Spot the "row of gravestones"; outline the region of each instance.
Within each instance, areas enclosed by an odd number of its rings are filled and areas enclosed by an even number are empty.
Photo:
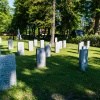
[[[87,44],[85,46],[84,43],[83,41],[79,43],[78,46],[79,60],[79,62],[80,70],[85,71],[88,65],[88,50],[90,46],[90,41],[87,41]]]
[[[17,84],[16,77],[16,67],[15,54],[11,54],[7,55],[0,55],[0,91],[7,89],[10,89],[12,86]],[[37,48],[36,50],[36,54],[37,68],[44,68],[42,67],[46,66],[46,57],[50,57],[51,55],[51,48],[50,44],[48,44],[44,46],[44,40],[41,40],[40,43],[40,48]],[[24,55],[24,42],[18,42],[18,54],[20,55]],[[13,49],[13,40],[8,40],[8,47],[9,49]],[[57,49],[61,49],[61,48],[63,41],[59,41],[59,42],[55,42],[55,46],[56,45],[57,45],[56,43],[58,43],[59,46],[54,47]],[[33,46],[33,41],[29,41],[29,49],[32,50]],[[34,41],[34,46],[37,46],[37,40]],[[64,44],[66,44],[65,42]],[[59,48],[56,48],[57,47]]]
[[[8,55],[0,55],[0,90],[3,90],[8,89],[12,87],[12,85],[16,85],[17,84],[16,79],[16,67],[15,56],[14,54],[10,54]],[[51,55],[50,44],[47,44],[44,48],[42,47],[41,49],[41,47],[36,49],[36,55],[37,67],[40,68],[44,68],[42,67],[46,66],[46,57],[50,57]],[[82,46],[81,44],[82,48],[82,49],[79,50],[79,64],[81,68],[81,70],[82,70],[84,71],[87,66],[88,60],[88,49],[83,47],[84,45]],[[58,45],[58,49],[59,49],[61,45],[60,42],[55,41],[55,46],[57,42],[59,46]],[[81,48],[80,46],[79,44],[79,48]],[[42,46],[42,44],[40,41],[41,45]]]

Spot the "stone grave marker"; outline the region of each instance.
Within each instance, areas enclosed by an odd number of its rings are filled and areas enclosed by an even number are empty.
[[[57,42],[57,37],[55,37],[55,42]]]
[[[45,49],[43,48],[37,48],[36,51],[36,56],[37,68],[42,68],[46,66],[46,56]]]
[[[59,49],[62,49],[62,41],[59,41]]]
[[[2,38],[0,36],[0,43],[2,43]]]
[[[45,47],[46,57],[50,57],[51,55],[51,51],[50,44],[47,44]]]
[[[8,42],[8,49],[10,50],[14,48],[13,44],[13,40],[9,39]]]
[[[78,53],[80,53],[80,51],[84,45],[84,42],[83,41],[79,43],[78,46]]]
[[[59,45],[60,45],[59,42],[55,42],[55,53],[59,53],[60,52]]]
[[[87,69],[88,63],[88,49],[82,49],[80,50],[79,61],[79,66],[81,71],[85,71],[86,67]]]
[[[40,40],[40,48],[44,48],[44,40]]]
[[[34,39],[34,46],[38,46],[38,43],[37,39]]]
[[[18,42],[18,55],[24,55],[24,42]]]
[[[0,91],[7,89],[10,89],[12,86],[17,84],[16,79],[16,66],[15,55],[14,54],[11,54],[7,55],[1,55],[0,58]]]
[[[87,48],[91,47],[90,46],[90,41],[87,41]]]
[[[33,51],[33,41],[29,41],[28,43],[28,47],[29,51]]]
[[[66,40],[63,40],[63,48],[66,48]]]

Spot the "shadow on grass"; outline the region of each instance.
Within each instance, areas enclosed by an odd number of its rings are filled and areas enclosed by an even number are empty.
[[[69,56],[58,56],[58,55],[47,58],[47,63],[45,68],[41,69],[37,69],[36,66],[36,56],[34,55],[32,56],[16,56],[16,60],[17,76],[18,86],[14,89],[7,91],[1,92],[0,95],[0,99],[3,100],[16,100],[16,98],[17,98],[16,95],[21,95],[20,99],[17,99],[17,100],[76,100],[74,99],[81,100],[91,100],[96,98],[100,98],[96,95],[98,95],[100,91],[99,84],[100,81],[98,80],[100,77],[100,70],[95,69],[94,66],[90,65],[88,66],[89,68],[84,73],[79,70],[78,59],[77,57]],[[35,99],[32,98],[34,95]],[[94,57],[91,61],[94,59],[95,59]],[[16,92],[18,89],[18,93]],[[98,64],[100,64],[99,61]],[[23,98],[22,96],[23,94]],[[14,92],[11,92],[12,91]],[[25,93],[27,94],[24,94]],[[7,99],[4,99],[5,98]]]

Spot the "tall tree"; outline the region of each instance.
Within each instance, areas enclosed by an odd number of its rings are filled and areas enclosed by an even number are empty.
[[[56,0],[53,0],[53,18],[52,25],[52,29],[51,40],[50,41],[51,45],[54,45],[54,41],[55,33],[55,18],[56,14],[55,16],[56,4]]]
[[[7,32],[10,24],[11,24],[11,19],[12,17],[10,13],[10,8],[8,2],[8,0],[1,0],[0,3],[0,32]]]

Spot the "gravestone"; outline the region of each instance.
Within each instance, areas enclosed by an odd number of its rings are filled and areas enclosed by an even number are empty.
[[[37,68],[42,68],[46,66],[46,56],[45,49],[43,48],[37,48],[36,51],[36,56]]]
[[[80,51],[84,45],[84,42],[83,41],[79,43],[78,46],[78,53],[80,53]]]
[[[40,48],[44,48],[44,40],[40,40]]]
[[[17,39],[22,40],[22,38],[20,33],[20,29],[18,29]]]
[[[59,41],[59,49],[62,49],[62,41]]]
[[[50,44],[47,44],[45,47],[46,57],[50,57],[51,55],[51,51]]]
[[[55,53],[59,53],[60,49],[59,48],[59,42],[55,42]]]
[[[24,55],[24,42],[18,42],[18,55]]]
[[[14,48],[13,45],[13,40],[9,39],[8,42],[8,49],[10,50]]]
[[[34,46],[38,46],[38,43],[37,39],[34,39]]]
[[[55,42],[57,42],[57,37],[55,37]]]
[[[91,47],[90,46],[90,41],[87,41],[87,48]]]
[[[16,81],[16,68],[15,55],[14,54],[10,54],[8,55],[1,55],[0,58],[0,89],[1,91],[6,89],[10,89],[12,86],[17,84]]]
[[[88,49],[82,49],[81,51],[80,49],[79,62],[79,66],[81,71],[85,71],[86,67],[87,69],[88,63]]]
[[[0,38],[0,44],[2,41],[1,36]]]
[[[29,41],[28,43],[28,47],[29,51],[33,51],[33,41]]]
[[[63,40],[63,48],[66,48],[66,40]]]

